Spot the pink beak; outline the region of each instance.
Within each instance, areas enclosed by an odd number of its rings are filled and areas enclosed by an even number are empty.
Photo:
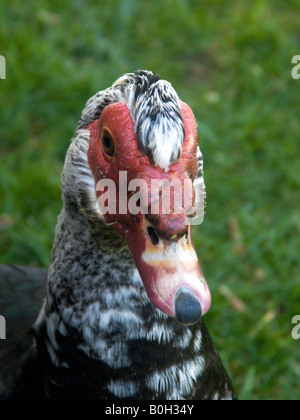
[[[193,324],[199,320],[209,309],[211,305],[211,296],[209,288],[201,270],[192,240],[190,225],[187,229],[186,235],[169,240],[165,240],[159,237],[150,223],[145,219],[140,223],[139,230],[126,230],[124,233],[148,295],[153,304],[163,312],[184,324]]]

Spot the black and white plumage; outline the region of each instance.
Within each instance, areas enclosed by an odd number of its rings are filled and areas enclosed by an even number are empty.
[[[163,301],[165,296],[163,291],[156,306],[157,295],[151,295],[151,285],[146,287],[149,269],[145,257],[141,265],[127,230],[132,228],[137,235],[143,235],[142,225],[152,229],[158,241],[157,259],[162,246],[166,255],[173,255],[181,261],[181,249],[187,249],[194,265],[191,245],[190,230],[172,222],[171,216],[165,221],[164,217],[147,215],[126,219],[126,232],[120,227],[123,222],[121,216],[109,218],[102,213],[97,202],[97,176],[109,177],[109,170],[102,167],[95,170],[89,152],[94,132],[90,125],[102,118],[112,104],[121,104],[132,120],[133,132],[138,146],[135,151],[147,167],[143,173],[155,170],[165,177],[177,166],[181,177],[185,177],[185,171],[180,172],[181,159],[192,160],[189,177],[193,182],[198,213],[204,213],[204,190],[202,156],[199,148],[188,149],[187,126],[182,104],[171,85],[150,72],[137,72],[122,77],[110,88],[95,95],[87,103],[67,155],[62,181],[63,209],[58,222],[44,303],[32,330],[37,344],[37,357],[33,354],[11,395],[13,399],[233,399],[235,395],[229,378],[200,316],[203,311],[202,292],[193,292],[194,280],[185,279],[182,288],[176,279],[175,309]],[[191,302],[201,307],[196,322],[190,321],[180,323],[176,320],[179,294],[186,293]],[[118,157],[127,168],[126,156],[120,157],[121,147],[118,143]],[[199,286],[206,288],[206,282],[200,276]],[[113,159],[107,159],[109,166]],[[28,371],[36,373],[28,376]]]
[[[162,80],[156,75],[150,72],[138,72],[134,74],[127,74],[117,80],[111,87],[104,91],[100,92],[91,98],[82,114],[82,117],[79,123],[79,128],[86,128],[89,123],[97,119],[100,115],[104,107],[115,102],[126,103],[129,109],[134,122],[134,128],[140,148],[145,151],[151,161],[163,168],[168,168],[179,157],[184,139],[184,126],[182,121],[179,97],[169,82]],[[157,130],[160,134],[160,142],[155,141]]]

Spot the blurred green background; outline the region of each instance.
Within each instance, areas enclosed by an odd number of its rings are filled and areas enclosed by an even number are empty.
[[[213,295],[213,306],[205,319],[241,399],[298,399],[300,395],[300,342],[291,339],[292,317],[300,313],[300,199],[299,117],[300,81],[291,79],[292,57],[300,53],[299,0],[254,0],[250,2],[242,0],[123,0],[81,1],[43,0],[37,1],[0,0],[0,54],[7,58],[7,80],[0,80],[0,198],[0,263],[48,266],[57,216],[61,209],[60,178],[65,154],[86,100],[96,92],[110,86],[121,74],[139,69],[153,70],[172,83],[181,98],[191,106],[197,118],[205,162],[205,175],[208,197],[205,222],[193,232],[200,261]]]

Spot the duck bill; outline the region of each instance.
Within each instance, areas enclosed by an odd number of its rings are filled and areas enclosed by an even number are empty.
[[[167,240],[163,240],[159,238],[154,229],[145,221],[139,230],[127,230],[125,236],[148,295],[154,305],[169,316],[174,317],[181,323],[189,325],[197,322],[209,309],[211,305],[211,295],[206,281],[201,270],[191,236],[191,228],[189,227],[186,235],[179,239]]]

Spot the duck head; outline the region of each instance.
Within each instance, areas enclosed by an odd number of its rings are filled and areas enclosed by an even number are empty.
[[[162,80],[151,72],[138,72],[124,76],[116,81],[112,87],[96,95],[88,102],[79,125],[89,139],[84,156],[86,170],[90,171],[94,182],[89,184],[88,198],[83,187],[84,182],[79,183],[78,193],[82,203],[82,209],[88,216],[99,220],[118,232],[125,238],[143,282],[149,298],[156,307],[168,315],[175,318],[182,324],[194,324],[209,310],[211,303],[211,295],[199,263],[191,235],[191,225],[202,222],[204,211],[205,191],[202,173],[202,156],[198,147],[197,125],[192,111],[188,105],[181,101],[170,83]]]

